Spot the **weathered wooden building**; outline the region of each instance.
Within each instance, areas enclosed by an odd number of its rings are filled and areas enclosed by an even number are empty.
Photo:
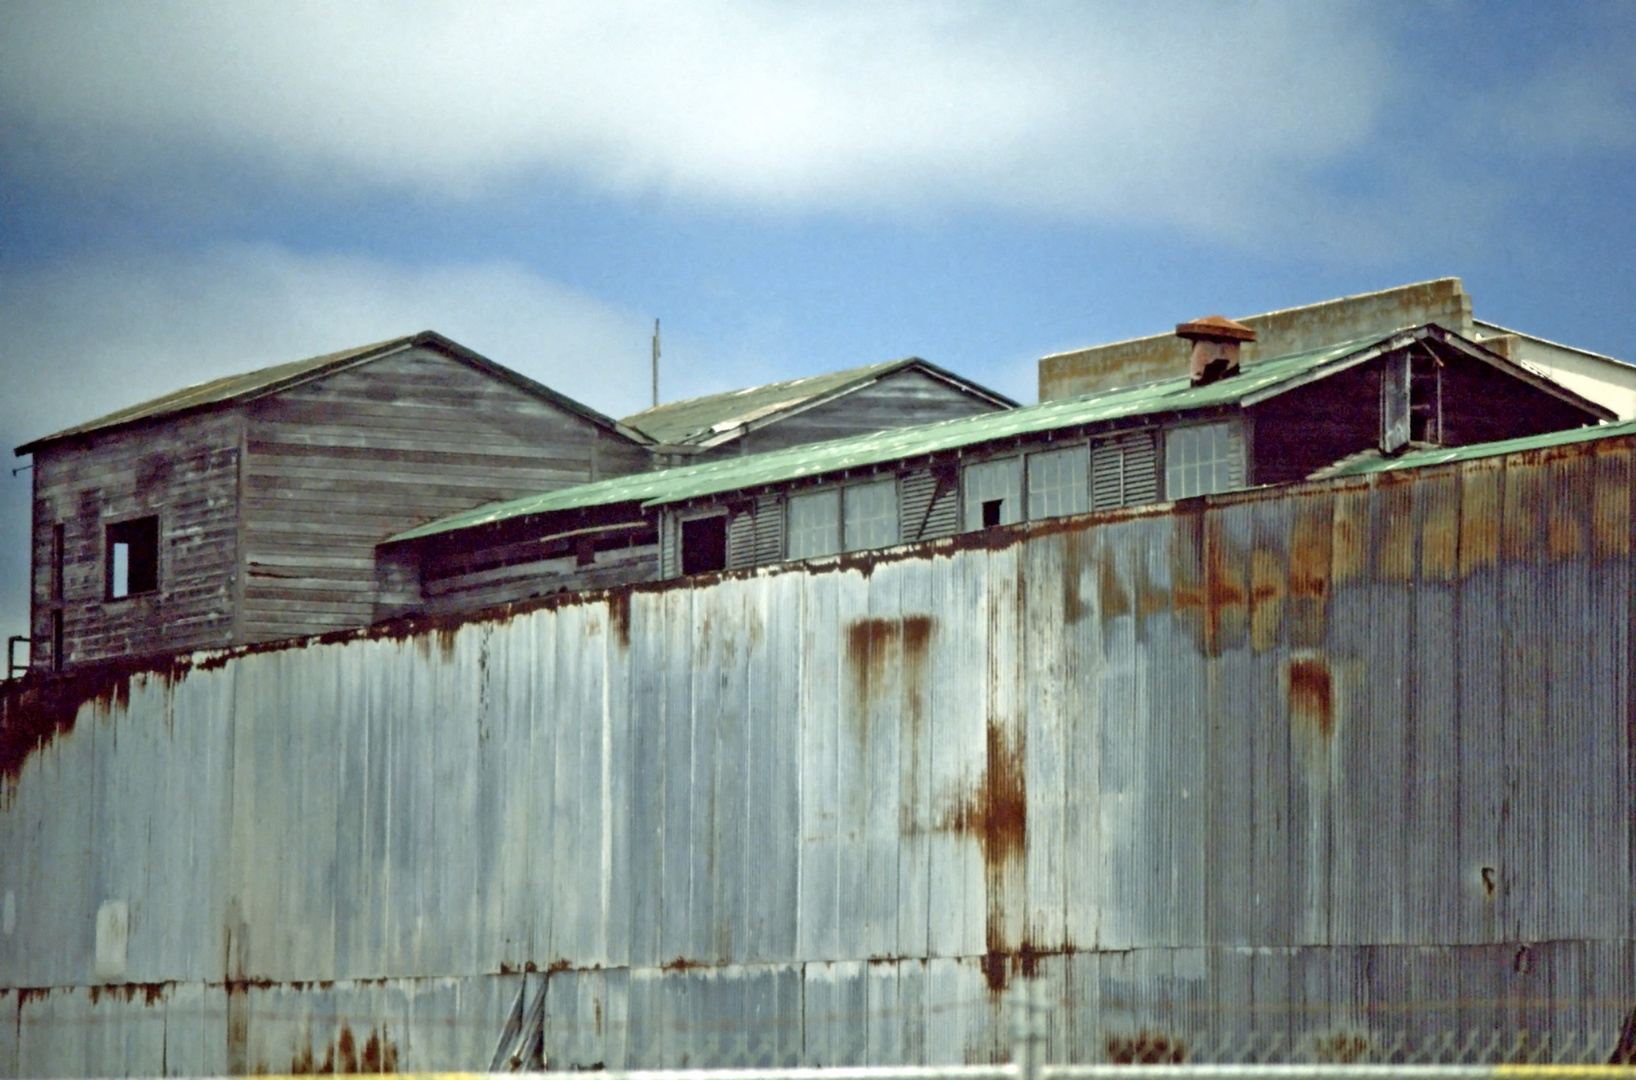
[[[1611,418],[1612,412],[1433,323],[1373,338],[1346,342],[1244,365],[1239,373],[1196,384],[1183,363],[1170,379],[1026,407],[607,481],[487,506],[403,532],[381,548],[383,615],[464,610],[563,591],[764,565],[924,541],[992,527],[1302,480],[1353,459],[1397,455],[1411,448],[1454,447],[1581,427]]]
[[[1274,1038],[1284,1054],[1368,1058],[1427,1048],[1488,1055],[1607,1052],[1636,999],[1632,795],[1636,424],[1350,461],[1336,477],[997,527],[900,547],[569,595],[464,616],[30,680],[0,694],[0,1074],[47,1077],[486,1067],[523,991],[553,1067],[988,1062],[1007,1054],[1006,986],[1032,977],[1050,1000],[1048,1060],[1102,1062],[1145,1040],[1186,1058]]]
[[[622,422],[652,439],[658,464],[667,465],[745,455],[908,426],[977,415],[1015,407],[1017,402],[919,358],[908,358],[740,390],[661,404],[624,418]]]
[[[31,442],[16,451],[34,458],[32,617],[33,663],[46,669],[103,659],[269,640],[367,624],[375,612],[375,544],[408,527],[483,503],[643,470],[650,464],[645,440],[617,422],[431,332],[197,385]]]

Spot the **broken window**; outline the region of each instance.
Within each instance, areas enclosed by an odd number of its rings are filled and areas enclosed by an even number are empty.
[[[1089,508],[1089,452],[1087,446],[1082,445],[1065,449],[1029,454],[1027,458],[1028,516],[1031,520],[1085,513]]]
[[[111,524],[106,527],[106,599],[113,600],[154,592],[158,587],[158,518],[152,516]]]
[[[840,492],[836,488],[794,494],[788,500],[787,541],[788,557],[792,559],[816,558],[839,552],[841,544],[840,519]]]
[[[1022,461],[1018,456],[966,465],[963,471],[964,497],[964,532],[1022,521]]]
[[[726,569],[727,543],[727,517],[724,513],[711,516],[684,520],[681,524],[681,552],[682,574],[689,575]]]
[[[1234,423],[1216,423],[1174,428],[1166,432],[1165,451],[1166,497],[1172,500],[1231,490],[1243,485],[1244,461],[1242,441]]]
[[[849,486],[844,489],[844,548],[849,551],[865,550],[890,546],[898,542],[898,515],[897,482],[893,479]]]

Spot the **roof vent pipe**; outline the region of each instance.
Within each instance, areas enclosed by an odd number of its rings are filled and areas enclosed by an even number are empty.
[[[1238,374],[1240,343],[1256,340],[1256,332],[1247,326],[1218,315],[1213,315],[1177,325],[1175,332],[1177,336],[1193,342],[1190,366],[1191,384],[1201,386]]]

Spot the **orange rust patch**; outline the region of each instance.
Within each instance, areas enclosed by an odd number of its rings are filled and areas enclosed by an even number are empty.
[[[984,860],[987,898],[986,931],[988,951],[984,971],[991,990],[997,992],[1005,987],[1009,972],[1004,937],[1005,918],[1008,901],[1007,872],[1020,865],[1026,853],[1027,803],[1024,740],[1020,733],[1013,735],[991,719],[987,727],[987,764],[978,787],[946,812],[940,824],[943,829],[972,836],[977,840]]]
[[[1512,463],[1506,472],[1504,486],[1504,510],[1501,518],[1503,533],[1503,555],[1507,563],[1532,563],[1538,556],[1537,546],[1542,527],[1543,479],[1541,466],[1531,463]]]
[[[1331,561],[1334,532],[1333,505],[1327,500],[1304,500],[1296,504],[1291,543],[1288,579],[1290,644],[1297,647],[1321,646],[1325,638],[1327,625],[1327,602],[1330,586]]]
[[[921,614],[892,618],[871,617],[855,620],[846,629],[845,655],[853,689],[851,714],[860,743],[867,747],[876,700],[882,693],[890,671],[901,671],[909,720],[916,730],[923,723],[925,667],[933,625],[932,616]]]
[[[1590,464],[1583,456],[1555,460],[1547,470],[1550,510],[1546,516],[1548,553],[1552,560],[1575,559],[1587,551],[1588,518],[1590,513]]]
[[[1414,488],[1407,483],[1398,482],[1388,485],[1384,483],[1377,489],[1377,521],[1376,572],[1379,579],[1406,581],[1413,577],[1416,562],[1415,553],[1416,540],[1413,502]]]
[[[1631,500],[1630,477],[1630,454],[1622,448],[1599,456],[1593,487],[1592,526],[1596,557],[1603,560],[1628,558],[1630,551]]]
[[[1286,592],[1286,571],[1281,553],[1258,547],[1251,552],[1250,617],[1251,644],[1256,651],[1265,651],[1276,646],[1282,621]]]
[[[1459,572],[1463,578],[1483,568],[1490,568],[1498,565],[1500,548],[1501,474],[1497,464],[1490,462],[1475,462],[1461,473],[1461,527],[1459,549]]]
[[[108,713],[127,708],[133,681],[158,678],[167,689],[181,680],[193,667],[186,656],[178,657],[127,659],[83,665],[63,674],[41,675],[32,673],[0,688],[0,793],[19,778],[24,763],[34,753],[73,729],[80,710],[92,702]]]
[[[1288,672],[1288,707],[1291,726],[1313,731],[1326,740],[1332,735],[1334,724],[1334,704],[1331,672],[1321,658],[1300,658],[1291,661]]]
[[[1091,537],[1086,531],[1068,533],[1064,539],[1062,576],[1063,580],[1063,617],[1066,624],[1081,622],[1088,612],[1081,595],[1081,580],[1084,568],[1091,554]]]
[[[1115,554],[1111,549],[1105,549],[1099,561],[1098,601],[1103,622],[1132,613],[1132,600],[1129,592],[1119,580]]]
[[[1107,1058],[1110,1063],[1124,1065],[1180,1064],[1186,1060],[1187,1048],[1184,1042],[1162,1033],[1144,1030],[1134,1035],[1121,1035],[1109,1036],[1106,1043]]]
[[[1334,496],[1331,532],[1331,584],[1338,585],[1357,579],[1366,572],[1368,564],[1368,532],[1367,517],[1369,494],[1367,489],[1338,491]]]
[[[1422,519],[1420,546],[1420,574],[1423,579],[1449,581],[1457,577],[1459,557],[1459,493],[1455,475],[1424,478],[1418,490],[1424,509]]]

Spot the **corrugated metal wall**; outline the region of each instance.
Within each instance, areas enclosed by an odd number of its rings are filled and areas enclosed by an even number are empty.
[[[484,1067],[523,979],[549,978],[548,1051],[557,1065],[987,1060],[1005,1053],[999,988],[1028,971],[1057,989],[1052,1056],[1100,1061],[1111,1034],[1147,1030],[1183,1040],[1230,1032],[1615,1030],[1636,999],[1632,968],[1630,445],[1606,439],[1539,456],[1215,499],[1207,505],[962,537],[918,550],[624,591],[411,635],[315,642],[139,677],[19,763],[0,788],[0,986],[1,1072],[46,1075],[320,1068],[326,1058],[413,1068]],[[128,940],[109,928],[123,902]]]

